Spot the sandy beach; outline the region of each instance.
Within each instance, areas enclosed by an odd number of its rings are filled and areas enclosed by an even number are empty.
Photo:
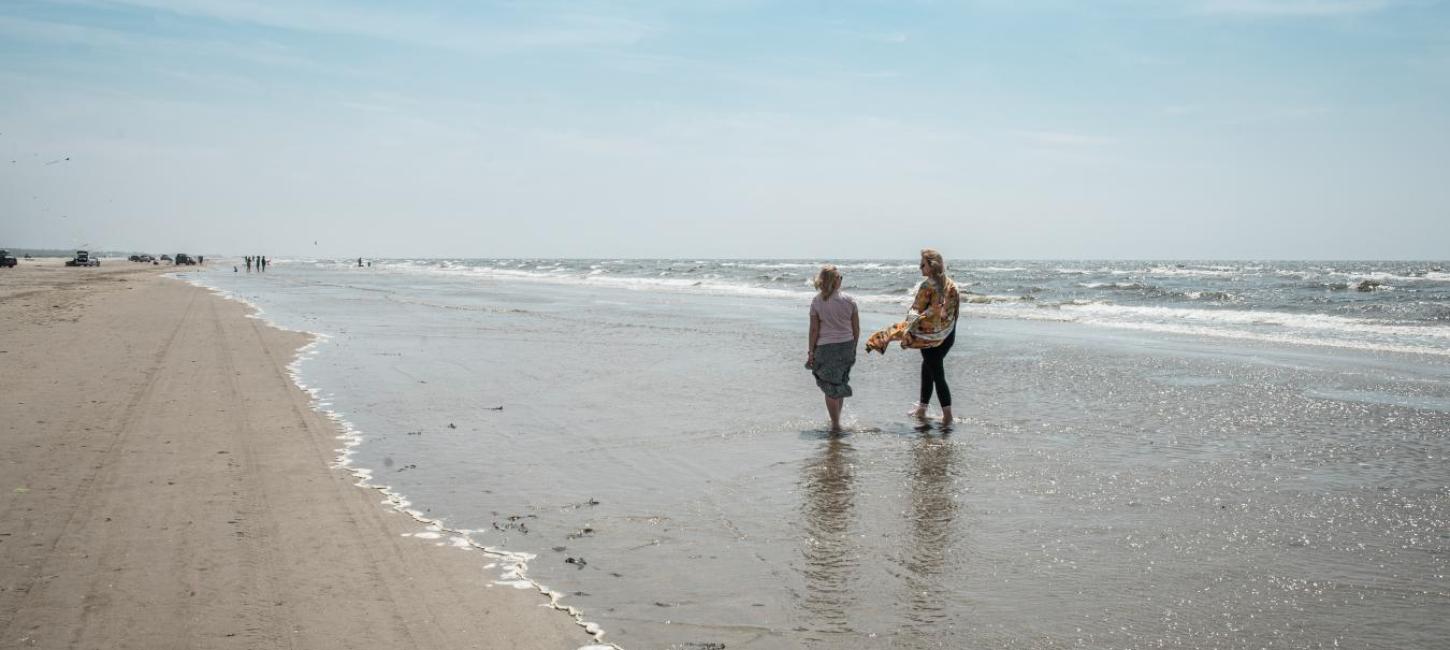
[[[331,466],[339,444],[335,425],[309,408],[308,396],[291,382],[286,367],[307,338],[246,317],[246,307],[161,274],[172,269],[112,261],[98,269],[67,269],[57,260],[26,261],[0,276],[0,648],[577,648],[594,642],[567,614],[550,608],[538,592],[492,586],[484,555],[403,535],[422,531],[421,524],[382,505],[380,493],[355,486],[353,477]]]

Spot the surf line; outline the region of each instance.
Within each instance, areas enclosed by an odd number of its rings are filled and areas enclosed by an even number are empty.
[[[310,341],[298,349],[285,369],[293,384],[308,396],[311,409],[334,423],[340,432],[335,438],[344,442],[343,446],[334,450],[337,454],[331,467],[347,472],[356,479],[355,486],[378,491],[385,496],[383,504],[425,526],[423,532],[406,534],[416,539],[439,539],[444,533],[452,536],[449,542],[455,548],[478,551],[499,561],[482,567],[486,569],[502,566],[501,576],[491,584],[519,589],[534,589],[547,598],[546,606],[566,614],[594,640],[595,644],[583,646],[577,650],[623,650],[619,645],[604,641],[605,631],[599,624],[585,620],[583,611],[561,601],[565,596],[527,575],[528,562],[537,556],[527,553],[510,551],[481,544],[471,537],[472,530],[448,527],[442,518],[433,518],[414,508],[405,496],[388,486],[374,483],[372,470],[353,466],[352,459],[356,448],[362,444],[363,434],[342,414],[327,407],[332,404],[324,401],[318,388],[308,386],[302,381],[300,372],[303,361],[319,355],[321,346],[332,338],[328,334],[285,327],[264,316],[264,310],[258,305],[231,292],[205,284],[199,278],[166,275],[204,289],[222,298],[240,303],[251,311],[246,315],[278,330],[300,333],[308,336]]]
[[[502,574],[493,584],[521,589],[535,589],[548,598],[547,606],[567,614],[595,641],[603,645],[584,646],[578,650],[623,650],[619,646],[604,641],[605,631],[597,623],[586,621],[582,610],[562,602],[563,594],[551,589],[527,575],[528,562],[536,557],[532,554],[506,550],[481,544],[470,536],[476,530],[449,528],[441,518],[433,518],[411,507],[412,503],[389,486],[372,483],[373,473],[371,469],[352,467],[351,462],[352,448],[361,444],[361,434],[338,413],[324,409],[320,413],[339,424],[344,432],[337,437],[344,442],[345,447],[337,450],[339,454],[334,467],[347,471],[359,479],[354,486],[379,491],[385,498],[382,503],[426,526],[424,532],[403,535],[425,540],[438,539],[445,534],[453,535],[448,542],[455,548],[479,551],[499,561],[484,566],[485,570],[502,565]]]

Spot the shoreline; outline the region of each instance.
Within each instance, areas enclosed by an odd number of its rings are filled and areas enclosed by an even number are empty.
[[[314,410],[314,396],[299,387],[293,371],[312,337],[274,327],[243,304],[168,274],[180,269],[120,263],[97,269],[72,269],[32,261],[0,276],[0,443],[4,504],[0,506],[0,647],[446,647],[580,648],[600,643],[548,590],[495,588],[479,555],[456,550],[483,548],[446,539],[451,530],[400,508],[383,508],[356,470],[337,465],[338,423]]]
[[[451,535],[446,544],[458,549],[482,551],[493,561],[481,567],[486,570],[503,565],[500,576],[489,585],[524,590],[534,590],[547,597],[545,605],[566,614],[596,642],[602,645],[583,648],[618,648],[604,641],[605,630],[596,623],[584,620],[584,612],[560,601],[565,596],[527,575],[528,562],[537,558],[532,553],[512,551],[479,543],[472,537],[478,531],[447,526],[445,519],[430,517],[427,512],[416,509],[407,496],[388,485],[375,482],[373,470],[357,467],[353,462],[355,450],[367,436],[319,396],[319,389],[308,386],[301,379],[301,364],[331,338],[327,333],[288,328],[268,318],[261,307],[228,291],[207,285],[199,279],[177,277],[174,271],[165,275],[208,292],[220,298],[241,304],[247,309],[246,318],[258,320],[271,329],[300,334],[309,338],[307,342],[295,350],[292,361],[286,365],[287,374],[297,389],[308,395],[311,409],[332,422],[338,431],[337,439],[343,442],[330,466],[355,479],[353,485],[361,489],[377,491],[384,497],[383,506],[408,517],[425,527],[422,531],[402,534],[401,536],[435,540]]]

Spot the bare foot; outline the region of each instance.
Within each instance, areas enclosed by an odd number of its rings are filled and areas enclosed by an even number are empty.
[[[912,410],[908,412],[908,416],[920,420],[926,419],[927,411],[926,405],[921,404],[917,404]]]
[[[944,424],[949,425],[954,422],[954,420],[951,407],[943,407],[942,412],[943,415],[942,418]]]

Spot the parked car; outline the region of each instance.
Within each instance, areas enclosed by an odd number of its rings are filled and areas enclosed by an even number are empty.
[[[154,261],[153,255],[145,254],[134,254],[128,257],[128,260],[134,262],[149,263]]]
[[[160,261],[164,261],[171,262],[172,258],[168,255],[164,254],[159,257]]]
[[[14,257],[6,250],[0,248],[0,268],[14,267],[18,264],[18,260]]]
[[[179,253],[175,255],[174,260],[175,265],[196,265],[196,260],[192,258],[187,254],[183,253]]]
[[[100,266],[100,259],[91,257],[87,250],[78,250],[74,258],[65,262],[65,266],[80,267],[96,267]]]

